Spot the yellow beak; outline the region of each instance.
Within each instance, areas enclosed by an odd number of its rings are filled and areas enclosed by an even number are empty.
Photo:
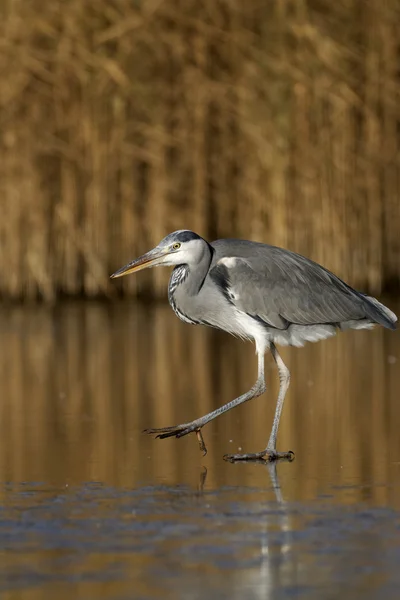
[[[150,268],[156,266],[164,256],[165,252],[161,251],[158,249],[153,249],[145,254],[129,263],[118,270],[109,277],[116,278],[124,276],[141,270],[146,268]]]

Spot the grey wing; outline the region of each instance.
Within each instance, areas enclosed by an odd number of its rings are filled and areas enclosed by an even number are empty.
[[[291,324],[307,325],[331,323],[333,324],[366,318],[365,298],[328,271],[304,257],[283,251],[271,252],[267,259],[259,257],[252,258],[232,257],[220,259],[209,273],[212,279],[218,284],[228,300],[240,310],[256,318],[277,329],[285,329]]]

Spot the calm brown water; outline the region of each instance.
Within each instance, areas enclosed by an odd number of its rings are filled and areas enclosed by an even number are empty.
[[[295,462],[278,464],[276,472],[262,465],[225,463],[221,457],[228,452],[261,450],[267,443],[279,386],[272,359],[267,359],[268,390],[264,396],[217,419],[203,430],[209,453],[204,459],[199,452],[195,436],[159,441],[141,434],[143,429],[188,421],[234,398],[252,385],[257,372],[253,346],[221,333],[180,323],[166,305],[73,303],[54,308],[4,308],[0,313],[0,593],[1,600],[50,599],[201,598],[398,598],[400,576],[400,334],[381,330],[353,332],[301,349],[285,349],[281,352],[291,371],[292,381],[283,413],[278,443],[279,449],[296,451]],[[387,300],[399,314],[400,302]]]

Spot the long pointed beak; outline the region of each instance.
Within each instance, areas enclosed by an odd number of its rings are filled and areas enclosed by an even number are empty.
[[[145,254],[129,263],[118,270],[109,277],[114,278],[118,278],[137,271],[155,266],[157,266],[161,259],[165,256],[165,252],[159,250],[156,248],[151,250]]]

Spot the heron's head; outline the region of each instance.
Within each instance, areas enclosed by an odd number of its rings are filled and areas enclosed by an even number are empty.
[[[127,264],[111,275],[111,278],[117,278],[147,268],[159,266],[174,266],[184,264],[192,265],[199,261],[208,245],[205,240],[195,233],[189,230],[179,230],[168,235],[153,249],[136,259]]]

